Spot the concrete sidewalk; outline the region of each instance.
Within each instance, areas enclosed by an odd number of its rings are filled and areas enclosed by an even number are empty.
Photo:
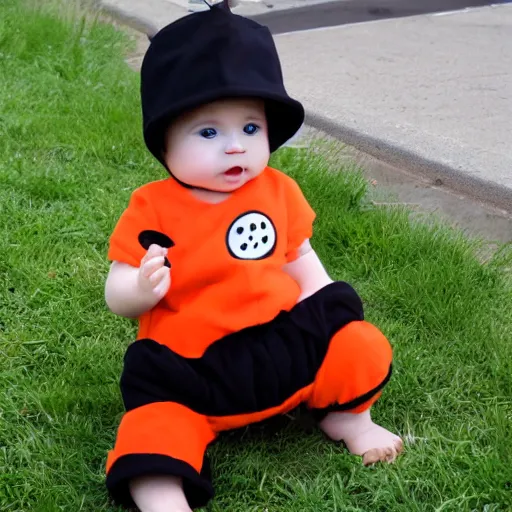
[[[444,16],[427,15],[280,35],[276,39],[289,92],[302,100],[308,113],[309,123],[386,162],[421,174],[436,183],[473,196],[512,212],[512,6],[482,8]]]
[[[277,35],[275,39],[282,61],[287,89],[306,105],[307,123],[389,164],[419,175],[437,187],[445,187],[512,213],[512,41],[512,5],[499,5],[440,15],[426,15],[356,24]],[[137,21],[140,27],[158,28],[187,13],[185,8],[168,0],[104,0],[103,4],[114,6],[118,13]]]

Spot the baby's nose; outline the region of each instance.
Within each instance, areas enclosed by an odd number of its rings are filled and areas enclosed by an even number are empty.
[[[226,145],[225,152],[227,154],[245,153],[245,148],[242,143],[240,139],[238,137],[232,136],[228,141]]]

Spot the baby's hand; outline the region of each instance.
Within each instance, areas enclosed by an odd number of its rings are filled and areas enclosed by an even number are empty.
[[[164,297],[168,291],[171,283],[170,272],[170,268],[164,265],[167,249],[153,243],[149,248],[146,254],[142,259],[139,269],[138,278],[139,287],[144,292],[152,292],[160,299]]]

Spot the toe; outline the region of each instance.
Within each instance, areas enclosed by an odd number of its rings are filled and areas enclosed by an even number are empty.
[[[378,462],[382,462],[393,463],[396,459],[402,448],[401,442],[400,445],[394,444],[391,446],[380,448],[374,448],[367,451],[363,456],[363,465],[367,466],[372,465]]]
[[[382,460],[384,453],[383,455],[383,450],[379,448],[375,448],[368,450],[363,456],[363,465],[367,466],[372,465]]]
[[[396,459],[398,455],[398,453],[395,448],[391,448],[388,452],[386,459],[386,462],[389,463],[393,463]]]

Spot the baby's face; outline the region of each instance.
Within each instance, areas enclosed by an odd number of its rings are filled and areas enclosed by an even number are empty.
[[[173,122],[167,133],[166,142],[165,163],[177,179],[191,186],[222,192],[232,192],[260,174],[266,166],[270,157],[266,119],[263,100],[254,99],[231,99],[217,101],[200,107],[183,115]]]

